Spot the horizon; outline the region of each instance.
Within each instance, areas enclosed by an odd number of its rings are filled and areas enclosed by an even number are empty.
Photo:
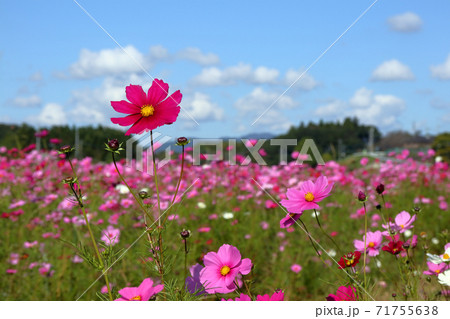
[[[450,3],[439,0],[441,10],[437,11],[417,0],[404,3],[353,0],[344,4],[328,1],[300,4],[293,1],[258,6],[251,3],[213,3],[198,1],[190,4],[174,2],[147,4],[130,1],[126,5],[101,1],[94,3],[78,1],[36,3],[31,1],[5,3],[3,12],[9,13],[0,21],[3,44],[0,48],[0,62],[3,69],[0,122],[15,124],[26,123],[37,129],[52,125],[103,126],[126,130],[111,123],[110,118],[122,115],[112,109],[109,102],[125,99],[125,87],[131,83],[141,85],[147,91],[153,77],[162,79],[169,84],[169,95],[179,89],[183,95],[178,121],[161,131],[170,136],[190,135],[199,137],[244,136],[266,132],[276,136],[303,122],[336,121],[348,116],[356,116],[362,124],[376,126],[383,136],[393,131],[420,132],[424,135],[435,135],[447,131],[450,123],[450,44],[439,37],[450,29],[450,22],[446,17]],[[163,14],[154,14],[148,19],[150,11],[164,14],[170,6],[170,18]]]

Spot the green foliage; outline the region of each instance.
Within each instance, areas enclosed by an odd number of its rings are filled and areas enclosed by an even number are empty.
[[[450,132],[445,132],[447,133],[443,133],[436,136],[432,144],[432,149],[436,150],[436,155],[442,157],[444,161],[449,162],[450,162]]]

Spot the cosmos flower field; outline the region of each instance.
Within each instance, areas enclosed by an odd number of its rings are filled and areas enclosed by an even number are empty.
[[[202,300],[278,301],[289,300],[448,300],[450,293],[450,251],[448,198],[450,189],[450,176],[448,163],[434,161],[434,150],[413,154],[407,150],[389,154],[388,159],[356,158],[340,163],[331,161],[315,167],[295,162],[300,155],[294,152],[290,162],[269,166],[252,163],[244,164],[246,155],[239,154],[231,161],[203,157],[197,165],[187,138],[177,138],[178,149],[164,166],[155,156],[145,164],[125,161],[123,145],[124,137],[112,137],[101,148],[111,153],[112,163],[94,163],[91,158],[75,159],[72,146],[63,146],[58,150],[36,150],[30,146],[23,150],[0,148],[0,273],[0,300],[110,300],[127,301]],[[128,101],[114,101],[110,103],[116,111],[130,115],[112,119],[113,123],[131,127],[126,134],[143,133],[176,121],[182,96],[178,90],[166,99],[169,86],[161,80],[155,80],[147,95],[139,85],[126,87]]]
[[[210,252],[216,252],[224,243],[236,247],[243,258],[250,259],[253,267],[243,278],[250,286],[253,295],[271,295],[279,288],[284,294],[284,300],[323,300],[342,286],[348,286],[350,281],[330,257],[338,261],[341,257],[335,246],[320,230],[311,210],[305,210],[300,218],[311,234],[330,255],[323,253],[323,262],[318,257],[304,231],[296,223],[286,228],[280,228],[280,221],[286,214],[279,202],[286,199],[287,188],[297,188],[302,181],[313,180],[325,175],[334,185],[328,197],[319,203],[318,213],[323,229],[346,253],[355,251],[354,241],[363,239],[364,213],[357,197],[361,190],[368,196],[366,203],[369,232],[384,231],[382,215],[394,217],[403,210],[417,216],[412,228],[399,234],[404,242],[417,235],[417,245],[396,256],[380,249],[377,256],[369,256],[367,261],[370,294],[377,300],[393,300],[392,293],[399,300],[444,300],[448,287],[440,284],[436,273],[424,274],[428,270],[426,253],[442,255],[448,240],[449,215],[447,206],[450,177],[447,164],[430,162],[427,158],[417,161],[405,156],[391,159],[383,163],[372,160],[362,167],[358,162],[354,170],[332,161],[315,168],[304,165],[259,166],[255,164],[243,166],[214,161],[198,167],[189,163],[190,157],[186,156],[184,175],[177,200],[168,216],[164,237],[165,251],[171,259],[170,278],[180,286],[184,279],[184,244],[179,232],[189,229],[187,266],[204,267],[203,257]],[[60,183],[62,179],[71,175],[71,166],[54,151],[17,154],[2,148],[0,157],[1,213],[1,300],[75,300],[82,295],[81,300],[98,300],[97,292],[106,290],[103,279],[91,286],[98,276],[66,241],[91,247],[85,221],[76,202],[70,198],[68,185]],[[152,262],[153,257],[146,236],[141,236],[145,229],[144,220],[133,197],[121,181],[113,164],[94,163],[88,158],[71,160],[78,172],[78,179],[83,188],[85,208],[94,234],[98,241],[117,250],[131,248],[111,267],[109,279],[113,288],[138,287],[145,278],[152,278],[156,285],[160,280]],[[159,169],[161,208],[167,210],[174,193],[181,160],[176,158]],[[118,168],[134,191],[147,190],[151,196],[143,202],[156,204],[153,177],[126,166],[123,160],[118,162]],[[235,291],[228,294],[204,294],[195,298],[211,300],[239,297],[239,293]],[[383,210],[375,207],[383,202],[375,189],[381,182],[385,185]],[[408,259],[411,270],[403,271]],[[361,274],[362,259],[356,267]],[[383,246],[390,242],[383,238]]]

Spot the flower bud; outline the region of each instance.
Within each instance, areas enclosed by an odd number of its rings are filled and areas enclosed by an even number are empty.
[[[376,209],[378,210],[382,210],[380,209],[382,208],[380,204],[376,205]]]
[[[381,195],[384,191],[385,189],[384,185],[380,183],[376,188],[376,192]]]
[[[396,296],[396,293],[392,293],[392,297],[395,298],[396,298],[397,294]]]
[[[358,195],[358,199],[360,202],[364,202],[368,199],[367,198],[364,192],[360,191]]]
[[[116,151],[120,146],[119,141],[117,139],[113,139],[108,141],[108,145],[110,148],[112,150]]]
[[[141,191],[138,193],[140,198],[143,199],[149,198],[148,197],[148,193],[145,191]]]
[[[69,184],[69,185],[73,184],[77,182],[76,178],[71,177],[67,177],[65,178],[61,181],[65,184]]]
[[[176,145],[180,146],[184,146],[188,144],[189,144],[190,140],[189,140],[185,137],[179,137],[177,140],[177,141]]]
[[[74,151],[74,148],[69,145],[64,145],[66,146],[62,146],[59,150],[59,154],[69,154]]]
[[[180,236],[184,239],[186,239],[190,237],[191,233],[189,230],[182,230],[184,231],[180,232]]]

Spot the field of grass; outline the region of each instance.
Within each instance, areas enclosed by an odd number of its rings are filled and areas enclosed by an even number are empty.
[[[183,177],[175,203],[171,206],[180,172],[180,159],[176,158],[157,170],[161,211],[169,217],[162,231],[164,259],[164,290],[156,299],[188,299],[215,300],[238,297],[239,291],[228,294],[189,295],[183,288],[185,272],[185,246],[179,232],[190,229],[191,234],[187,241],[186,266],[203,265],[203,256],[209,252],[216,252],[224,243],[238,248],[243,258],[249,258],[253,265],[251,272],[243,278],[242,292],[254,296],[274,293],[278,288],[284,292],[284,300],[324,300],[341,286],[356,285],[355,279],[369,294],[361,293],[361,299],[392,300],[446,300],[449,288],[440,285],[436,276],[422,274],[427,270],[427,253],[442,255],[448,241],[450,175],[447,163],[433,163],[432,156],[424,155],[418,160],[413,160],[404,152],[383,163],[370,159],[367,164],[353,163],[351,169],[335,162],[313,168],[307,165],[260,166],[254,163],[247,166],[231,165],[224,161],[210,161],[200,166],[192,165],[191,157],[187,154]],[[69,162],[54,151],[19,153],[2,149],[0,155],[0,300],[96,300],[105,283],[100,271],[91,266],[70,243],[84,247],[95,261],[96,256],[82,212],[67,183],[62,179],[74,176]],[[136,287],[146,278],[151,277],[156,284],[162,281],[154,262],[158,255],[150,246],[148,233],[153,231],[152,239],[158,236],[157,222],[146,232],[144,214],[135,199],[120,179],[113,164],[94,163],[88,158],[72,161],[82,194],[83,207],[89,219],[93,234],[100,249],[117,255],[106,257],[105,263],[113,264],[107,273],[114,293],[127,286]],[[363,258],[356,267],[357,276],[350,269],[340,270],[336,262],[345,254],[355,251],[354,240],[363,240],[365,219],[358,196],[360,190],[366,194],[368,232],[383,231],[382,222],[404,211],[417,216],[411,229],[399,234],[402,242],[417,236],[417,246],[406,249],[400,255],[394,255],[380,249],[379,256],[367,258],[366,284],[363,279]],[[318,216],[324,232],[319,227],[312,210],[305,210],[300,218],[318,244],[322,259],[318,257],[306,233],[295,223],[287,228],[280,228],[280,220],[287,215],[280,203],[289,188],[298,188],[303,181],[315,180],[322,175],[334,184],[329,196],[321,201]],[[145,219],[158,218],[157,197],[154,177],[127,166],[119,155],[118,168],[135,194],[144,189],[149,193],[143,204],[150,214]],[[381,183],[385,185],[384,200],[374,189]],[[106,239],[105,234],[113,234],[111,242]],[[383,239],[383,246],[390,241]],[[339,246],[340,252],[330,238]]]

